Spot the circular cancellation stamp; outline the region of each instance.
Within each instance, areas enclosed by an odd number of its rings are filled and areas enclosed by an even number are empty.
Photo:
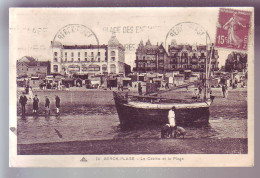
[[[96,35],[93,31],[93,30],[86,26],[81,24],[71,24],[67,25],[58,30],[53,39],[51,47],[53,48],[62,45],[63,47],[72,48],[93,48],[98,49],[99,47],[99,41]],[[87,55],[83,57],[85,57],[90,60],[92,58],[96,59],[97,58],[97,54],[94,55],[88,54]]]
[[[190,22],[181,22],[172,27],[169,31],[166,36],[165,43],[166,49],[168,45],[181,44],[187,44],[191,45],[195,44],[207,45],[211,43],[211,40],[209,35],[207,31],[200,25],[196,23]]]
[[[232,9],[220,8],[219,13],[217,26],[216,39],[216,47],[219,47],[228,49],[243,50],[247,50],[248,48],[249,32],[252,12]]]

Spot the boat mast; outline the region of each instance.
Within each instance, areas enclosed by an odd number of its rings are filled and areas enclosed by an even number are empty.
[[[206,37],[206,53],[205,68],[205,85],[204,96],[204,100],[208,99],[207,98],[207,87],[208,79],[207,75],[208,71],[207,63],[208,57],[208,48],[207,50],[208,46],[207,39],[207,34]]]

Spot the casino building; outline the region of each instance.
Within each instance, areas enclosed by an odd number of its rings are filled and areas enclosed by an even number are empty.
[[[121,45],[114,34],[109,40],[107,45],[64,45],[59,42],[51,42],[52,48],[52,54],[53,56],[51,62],[51,73],[57,73],[64,74],[70,76],[74,74],[86,74],[89,76],[101,75],[106,74],[124,74],[125,56],[125,50],[122,44]]]

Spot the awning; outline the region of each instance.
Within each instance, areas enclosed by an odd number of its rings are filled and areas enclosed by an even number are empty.
[[[122,78],[122,80],[126,80],[130,81],[131,79],[132,78],[124,77],[126,78]]]
[[[66,78],[68,79],[62,79],[62,81],[70,82],[75,80],[74,79]]]

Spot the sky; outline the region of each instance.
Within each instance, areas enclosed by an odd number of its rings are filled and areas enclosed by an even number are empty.
[[[12,8],[10,11],[9,25],[10,55],[10,60],[15,61],[25,56],[32,56],[40,60],[51,60],[51,41],[60,41],[64,44],[72,45],[89,44],[107,44],[113,31],[120,43],[124,45],[125,49],[125,62],[133,66],[135,58],[135,52],[141,39],[145,42],[149,39],[154,45],[163,43],[164,46],[170,43],[172,39],[176,40],[178,44],[206,44],[206,34],[198,35],[197,30],[208,32],[207,42],[215,43],[217,25],[219,8],[36,8]],[[233,51],[225,49],[218,49],[219,53],[219,60],[220,66],[224,65],[227,55]],[[168,35],[172,29],[177,29],[177,32],[174,36]],[[184,23],[181,29],[177,26]],[[78,30],[71,29],[76,26]],[[70,33],[65,34],[64,29]],[[62,36],[63,34],[63,38],[58,38]]]

